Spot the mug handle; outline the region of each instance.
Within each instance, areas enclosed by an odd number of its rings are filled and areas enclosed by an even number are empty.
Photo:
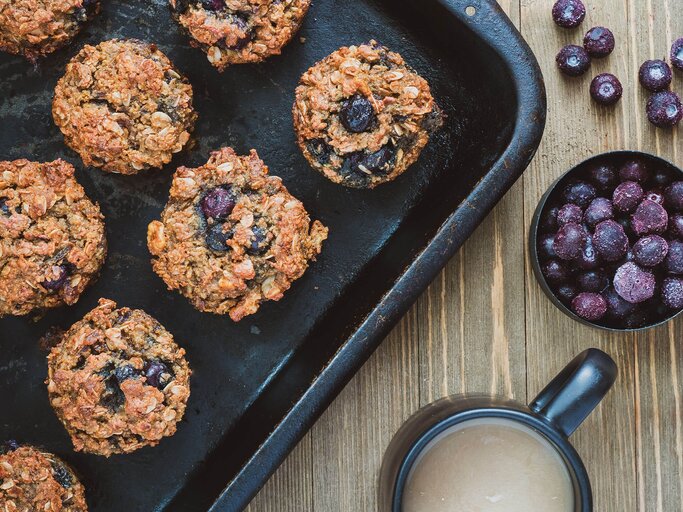
[[[591,348],[581,353],[562,370],[541,392],[530,405],[531,410],[548,421],[561,432],[564,436],[569,437],[580,425],[601,401],[610,389],[616,380],[618,372],[617,365],[611,357],[601,350]]]

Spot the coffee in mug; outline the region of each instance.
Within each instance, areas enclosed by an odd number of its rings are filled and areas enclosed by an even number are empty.
[[[574,490],[569,470],[555,447],[542,435],[530,427],[510,419],[490,417],[469,420],[455,425],[437,436],[423,450],[409,473],[404,491],[402,512],[527,512],[532,511],[555,512],[575,512]]]

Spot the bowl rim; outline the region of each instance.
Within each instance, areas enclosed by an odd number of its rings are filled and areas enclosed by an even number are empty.
[[[580,317],[558,299],[551,289],[542,273],[537,248],[538,229],[541,215],[545,208],[551,195],[557,190],[558,185],[572,174],[586,167],[591,162],[611,157],[620,158],[637,157],[655,161],[662,166],[673,170],[677,173],[683,182],[683,169],[671,162],[660,156],[638,150],[614,150],[593,155],[573,166],[556,179],[549,187],[538,202],[531,221],[528,240],[529,251],[531,264],[535,278],[544,293],[556,307],[566,315],[584,325],[610,332],[626,333],[633,332],[639,332],[655,328],[664,325],[683,313],[682,309],[659,321],[637,328],[619,328],[606,326],[594,323]]]

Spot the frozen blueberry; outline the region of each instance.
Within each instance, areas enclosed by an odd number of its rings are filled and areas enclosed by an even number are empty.
[[[623,86],[617,77],[610,73],[603,73],[598,75],[591,81],[590,88],[590,94],[594,101],[603,105],[614,105],[620,100],[623,94]]]
[[[593,245],[592,237],[588,236],[586,239],[584,246],[575,263],[578,268],[585,270],[590,270],[598,268],[601,263],[601,261]]]
[[[607,28],[598,26],[590,29],[586,34],[583,41],[584,47],[591,57],[598,58],[602,58],[611,54],[615,47],[615,39],[613,33]]]
[[[642,200],[644,193],[642,188],[638,183],[631,181],[626,181],[617,186],[614,191],[612,200],[615,208],[619,211],[625,213],[629,213],[635,210]]]
[[[204,214],[207,218],[220,219],[224,219],[228,217],[234,208],[236,203],[236,198],[230,186],[220,186],[208,190],[201,199],[201,208]]]
[[[625,300],[617,294],[613,287],[610,286],[607,290],[605,290],[602,294],[606,301],[607,305],[607,312],[609,316],[615,319],[623,319],[634,312],[637,306]]]
[[[607,220],[597,224],[593,236],[593,244],[599,256],[606,261],[610,262],[617,261],[624,257],[627,253],[629,245],[627,237],[621,225],[613,220]]]
[[[364,95],[356,94],[344,102],[341,107],[339,115],[342,125],[349,131],[355,133],[361,133],[370,129],[373,125],[376,118],[375,112],[372,104]]]
[[[635,262],[644,267],[653,267],[663,262],[669,250],[669,245],[665,239],[658,235],[650,235],[642,238],[634,245],[632,250]]]
[[[652,179],[654,186],[661,188],[665,188],[671,183],[672,179],[671,175],[667,172],[661,170],[654,173]]]
[[[616,173],[614,167],[606,164],[599,164],[591,167],[588,172],[589,179],[593,182],[598,189],[604,192],[609,190],[611,191],[616,184]]]
[[[650,122],[654,125],[660,128],[670,128],[677,125],[683,116],[683,106],[678,95],[671,91],[663,91],[652,94],[647,103],[647,115]]]
[[[6,198],[0,198],[0,211],[3,215],[8,217],[11,216],[11,212],[9,207],[7,206],[6,202]]]
[[[656,283],[654,275],[644,270],[635,263],[629,262],[621,266],[616,272],[614,278],[614,287],[617,293],[625,300],[632,303],[641,303],[653,297],[655,291]]]
[[[619,178],[623,181],[633,181],[642,184],[649,178],[649,172],[645,164],[637,160],[629,160],[622,165],[619,170]]]
[[[669,218],[669,235],[674,238],[683,239],[683,215],[675,214]]]
[[[665,269],[670,273],[675,274],[683,274],[683,242],[678,240],[671,240],[669,243],[669,250],[666,258],[664,262]]]
[[[566,283],[559,286],[556,291],[556,295],[560,301],[567,305],[569,305],[573,299],[578,293],[578,291],[575,285],[568,283]]]
[[[683,38],[679,38],[673,43],[670,54],[671,62],[674,67],[680,70],[683,70]]]
[[[71,488],[73,484],[73,477],[71,473],[62,463],[55,461],[51,463],[54,480],[55,479],[63,488],[67,489]]]
[[[613,206],[610,200],[602,197],[598,197],[592,201],[586,210],[583,219],[590,227],[592,227],[605,220],[612,219],[614,216]]]
[[[660,190],[650,190],[645,193],[644,198],[648,200],[652,201],[664,207],[664,193]]]
[[[659,204],[651,200],[645,199],[640,203],[635,212],[631,217],[631,224],[634,231],[637,235],[642,236],[647,234],[662,233],[666,230],[668,223],[668,215],[666,210]]]
[[[602,318],[607,313],[607,304],[604,298],[599,293],[582,292],[575,297],[572,301],[572,310],[580,317],[590,321],[596,321]]]
[[[683,181],[677,181],[672,183],[666,189],[664,195],[666,204],[669,209],[676,211],[683,211]]]
[[[558,257],[564,260],[572,260],[578,258],[586,242],[587,235],[583,227],[576,223],[568,223],[561,227],[557,233],[553,244],[553,248]]]
[[[557,220],[557,215],[560,207],[553,207],[543,212],[539,220],[539,230],[542,232],[554,232],[558,229]]]
[[[584,181],[578,181],[569,184],[563,191],[563,196],[566,203],[572,203],[582,208],[586,208],[597,195],[597,192],[594,186]]]
[[[56,268],[56,276],[52,279],[47,279],[40,284],[47,290],[53,292],[57,291],[64,287],[69,278],[70,270],[69,272],[70,267],[66,264],[62,264],[53,268],[53,276]]]
[[[269,243],[267,239],[267,232],[265,229],[258,226],[252,227],[252,235],[250,245],[246,250],[247,253],[251,255],[259,255],[264,253],[268,249]]]
[[[161,389],[165,387],[172,378],[172,373],[166,364],[157,360],[152,361],[147,361],[143,369],[143,372],[146,379],[146,383],[151,386]]]
[[[578,275],[577,282],[582,291],[599,293],[603,291],[608,287],[610,283],[609,279],[604,272],[597,270],[593,270],[585,272]]]
[[[556,57],[556,62],[559,69],[566,75],[574,77],[580,76],[586,73],[590,67],[591,62],[590,57],[583,47],[575,45],[567,45],[560,50]]]
[[[543,274],[548,281],[553,284],[558,284],[564,282],[568,279],[570,274],[568,270],[565,265],[560,262],[556,260],[551,260],[543,266],[542,271]]]
[[[675,277],[664,278],[661,291],[663,303],[670,308],[675,309],[683,309],[683,279]]]
[[[565,28],[574,28],[579,26],[585,18],[586,14],[586,10],[585,6],[581,0],[557,0],[553,6],[552,11],[552,15],[553,19],[558,26]]]
[[[225,224],[219,224],[221,223],[211,226],[205,235],[205,240],[209,248],[218,252],[226,252],[230,250],[230,248],[227,243],[232,237],[234,233],[232,229],[225,230]]]
[[[538,255],[540,259],[544,261],[547,260],[557,258],[557,256],[553,248],[554,239],[554,235],[550,234],[544,234],[539,238],[538,245]]]
[[[639,72],[639,79],[642,86],[646,89],[652,92],[662,91],[668,88],[672,80],[672,71],[668,64],[662,60],[647,60],[641,66]]]
[[[583,210],[575,204],[568,203],[570,204],[566,204],[560,208],[557,214],[557,223],[559,227],[561,227],[570,222],[580,224],[583,218]]]

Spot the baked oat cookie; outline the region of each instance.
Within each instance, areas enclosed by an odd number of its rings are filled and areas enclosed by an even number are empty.
[[[94,47],[87,45],[71,60],[56,87],[52,110],[54,119],[64,135],[66,144],[79,153],[85,164],[101,168],[106,171],[124,174],[135,174],[143,169],[158,168],[169,162],[174,153],[180,152],[189,140],[196,118],[192,103],[193,93],[191,85],[174,67],[167,57],[154,45],[135,40],[109,40]]]
[[[32,512],[36,511],[65,512],[88,512],[84,488],[70,467],[57,457],[30,446],[19,446],[15,441],[9,441],[0,448],[0,512]]]
[[[372,40],[366,44],[342,48],[316,64],[303,75],[296,92],[293,114],[298,143],[309,163],[333,182],[356,188],[371,188],[394,179],[415,162],[428,141],[431,134],[442,125],[443,115],[432,97],[428,83],[407,65],[399,54],[392,52]]]
[[[36,310],[74,304],[88,285],[96,279],[105,259],[107,246],[103,218],[98,206],[91,201],[75,178],[73,165],[61,160],[48,163],[31,162],[26,160],[0,162],[0,315],[24,315]]]
[[[311,260],[320,252],[322,243],[327,237],[328,230],[318,221],[311,222],[303,204],[289,193],[279,177],[269,176],[267,167],[254,150],[247,156],[238,156],[230,147],[213,152],[207,164],[195,169],[182,167],[177,170],[172,183],[169,200],[161,215],[161,220],[150,223],[147,238],[154,270],[165,282],[170,289],[178,289],[200,311],[229,315],[235,322],[256,312],[263,301],[281,299],[294,281],[302,276]]]
[[[0,50],[13,54],[22,56],[32,61],[49,54],[66,45],[76,36],[87,22],[100,12],[100,0],[2,0],[0,4]]]
[[[185,351],[175,343],[173,337],[160,323],[143,311],[120,308],[112,300],[100,299],[98,306],[68,330],[48,356],[48,391],[51,404],[70,435],[76,450],[107,456],[114,454],[132,452],[144,446],[156,446],[163,437],[176,433],[176,424],[183,417],[190,392],[189,380],[191,372],[185,359]]]
[[[298,30],[309,7],[311,0],[169,0],[172,13],[175,19],[189,35],[191,44],[202,49],[206,53],[210,63],[221,71],[233,64],[260,62],[272,55],[280,54],[282,49],[292,38]]]

